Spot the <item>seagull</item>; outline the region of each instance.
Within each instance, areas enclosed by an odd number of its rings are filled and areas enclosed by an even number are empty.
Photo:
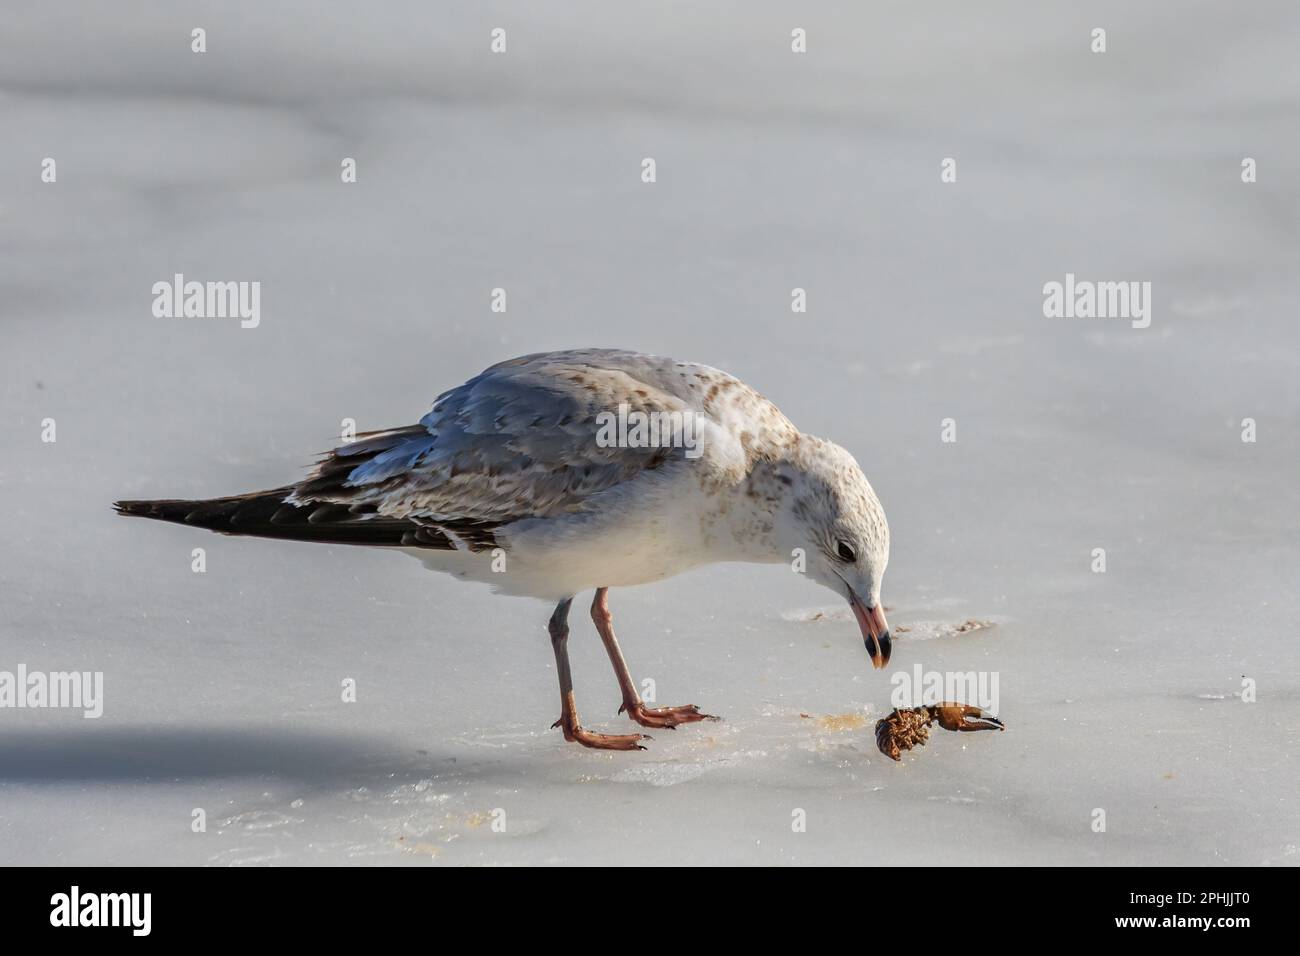
[[[367,432],[323,455],[303,480],[274,489],[205,500],[116,501],[117,513],[185,524],[233,535],[392,548],[418,557],[428,568],[491,585],[496,592],[556,602],[548,626],[559,679],[563,736],[588,748],[641,751],[647,735],[593,733],[580,723],[567,651],[569,609],[576,595],[594,588],[591,615],[612,665],[623,697],[620,712],[647,729],[715,719],[694,705],[649,708],[639,695],[613,629],[608,589],[654,582],[715,562],[784,563],[847,600],[875,668],[888,664],[892,642],[880,598],[891,543],[884,510],[861,468],[845,448],[799,431],[773,403],[735,377],[709,366],[626,350],[585,349],[532,354],[502,362],[437,397],[430,412],[413,425]]]

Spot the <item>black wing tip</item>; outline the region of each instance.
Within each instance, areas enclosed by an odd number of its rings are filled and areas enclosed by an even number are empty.
[[[414,519],[392,518],[377,514],[373,506],[316,501],[300,504],[286,500],[296,489],[287,487],[232,497],[201,500],[164,499],[156,500],[120,500],[112,503],[117,514],[170,522],[227,534],[323,543],[456,550],[457,546],[442,527],[425,525]],[[495,546],[493,522],[448,522],[449,529],[474,551]]]

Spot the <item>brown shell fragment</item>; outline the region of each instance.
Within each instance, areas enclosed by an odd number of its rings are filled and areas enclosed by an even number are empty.
[[[930,725],[937,721],[943,729],[962,732],[982,730],[1006,730],[1001,721],[977,707],[944,702],[936,705],[905,709],[896,709],[887,717],[876,722],[876,739],[879,750],[894,761],[899,761],[903,750],[908,750],[928,742]]]
[[[928,709],[924,707],[904,710],[895,709],[888,717],[878,720],[875,727],[877,744],[880,751],[894,761],[900,761],[901,752],[926,743],[929,736],[929,727],[933,719]]]

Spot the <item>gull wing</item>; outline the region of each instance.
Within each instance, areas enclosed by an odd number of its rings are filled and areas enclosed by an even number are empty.
[[[494,526],[531,517],[547,517],[582,510],[595,495],[686,456],[684,448],[601,446],[601,414],[616,411],[701,413],[686,397],[670,392],[664,370],[679,362],[626,352],[589,350],[540,354],[501,363],[438,397],[432,409],[417,425],[366,434],[324,456],[311,475],[294,487],[287,500],[295,505],[328,504],[386,517],[417,519],[449,529]]]

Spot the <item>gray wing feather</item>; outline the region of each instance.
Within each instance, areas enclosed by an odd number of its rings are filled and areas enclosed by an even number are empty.
[[[327,455],[290,498],[294,503],[329,502],[373,509],[381,515],[442,520],[502,523],[529,517],[544,517],[580,510],[595,495],[684,455],[682,448],[600,446],[598,414],[615,410],[622,403],[639,412],[700,410],[676,369],[689,367],[669,359],[608,349],[534,354],[495,365],[464,384],[440,395],[418,425],[368,435]]]

